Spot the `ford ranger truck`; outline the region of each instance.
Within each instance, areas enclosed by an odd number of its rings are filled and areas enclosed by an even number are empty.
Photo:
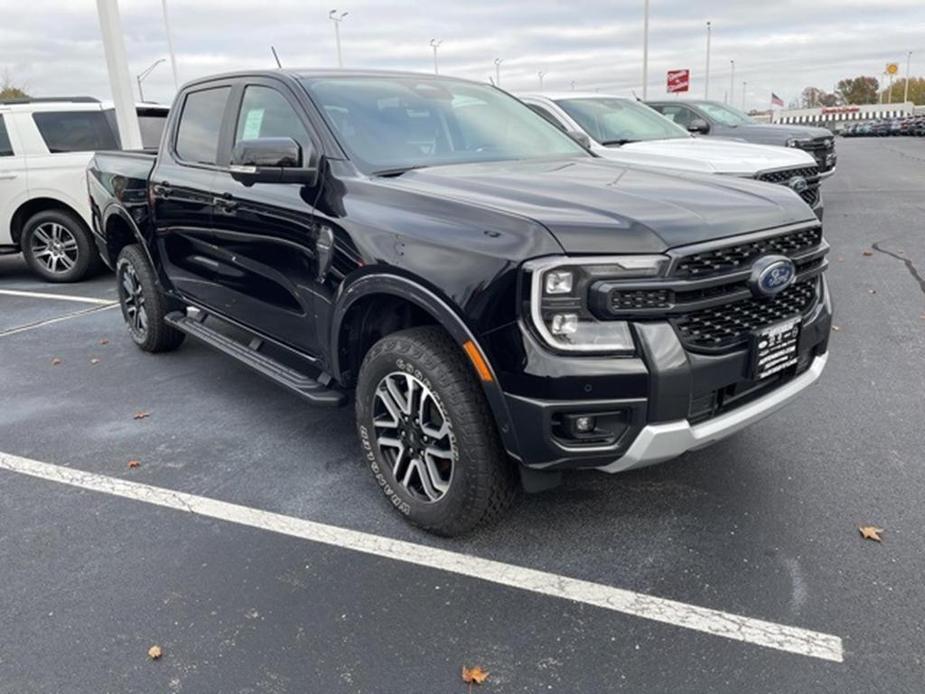
[[[97,153],[87,170],[94,230],[100,252],[116,273],[122,312],[132,340],[148,353],[177,349],[187,336],[203,341],[318,406],[354,406],[360,444],[373,478],[392,506],[410,521],[436,534],[456,535],[499,516],[523,485],[529,492],[554,485],[565,470],[592,468],[614,473],[663,461],[722,439],[780,408],[818,379],[826,363],[832,308],[825,280],[827,245],[813,210],[790,190],[734,177],[675,176],[599,158],[517,100],[492,86],[446,77],[392,72],[279,70],[230,74],[196,80],[180,90],[157,153]]]

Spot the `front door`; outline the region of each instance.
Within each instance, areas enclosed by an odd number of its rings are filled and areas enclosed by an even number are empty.
[[[12,127],[12,123],[0,115],[0,251],[5,246],[12,246],[12,240],[10,231],[12,217],[19,204],[26,198],[27,190],[27,181],[25,164],[19,144]]]
[[[303,352],[319,354],[314,312],[318,265],[315,251],[318,234],[314,218],[313,203],[316,191],[301,184],[259,183],[247,186],[234,180],[229,172],[220,172],[216,179],[213,221],[214,241],[217,247],[216,277],[223,290],[221,312],[238,322]],[[228,155],[238,141],[269,137],[286,137],[294,139],[306,153],[312,148],[311,128],[294,96],[286,85],[267,79],[254,79],[242,85],[238,112]]]

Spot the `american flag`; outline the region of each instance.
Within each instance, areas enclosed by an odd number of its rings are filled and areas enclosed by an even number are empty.
[[[774,93],[772,91],[771,98],[771,106],[777,106],[782,108],[784,107],[784,103],[782,99]]]

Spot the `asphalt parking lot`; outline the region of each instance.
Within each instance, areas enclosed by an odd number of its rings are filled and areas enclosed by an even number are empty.
[[[138,352],[123,329],[111,275],[63,288],[33,281],[18,258],[0,258],[0,692],[466,692],[459,668],[478,664],[490,672],[485,692],[919,692],[925,690],[925,503],[925,139],[839,139],[839,171],[823,185],[837,325],[826,374],[799,402],[725,442],[661,466],[618,476],[574,473],[559,490],[523,499],[502,523],[460,540],[441,540],[410,528],[388,507],[360,457],[351,410],[313,409],[223,356],[190,341],[176,353],[154,356]],[[672,619],[656,620],[563,597],[527,582],[520,588],[401,558],[415,550],[392,539],[484,559],[600,585],[728,613],[734,631],[745,617],[840,638],[839,658],[831,659],[704,631]],[[382,552],[354,551],[348,542],[317,542],[328,526],[360,532]],[[884,527],[883,544],[861,540],[857,526]],[[117,479],[181,493],[158,502],[146,486],[118,487]],[[38,477],[28,473],[29,461],[52,464]],[[164,650],[157,662],[146,657],[154,643]],[[248,508],[279,514],[251,516]]]

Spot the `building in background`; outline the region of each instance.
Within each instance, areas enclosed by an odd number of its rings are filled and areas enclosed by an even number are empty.
[[[782,124],[795,124],[825,127],[833,129],[855,122],[897,118],[914,115],[916,110],[912,101],[903,103],[854,105],[823,107],[804,109],[786,109],[778,111],[774,114],[772,122]]]

